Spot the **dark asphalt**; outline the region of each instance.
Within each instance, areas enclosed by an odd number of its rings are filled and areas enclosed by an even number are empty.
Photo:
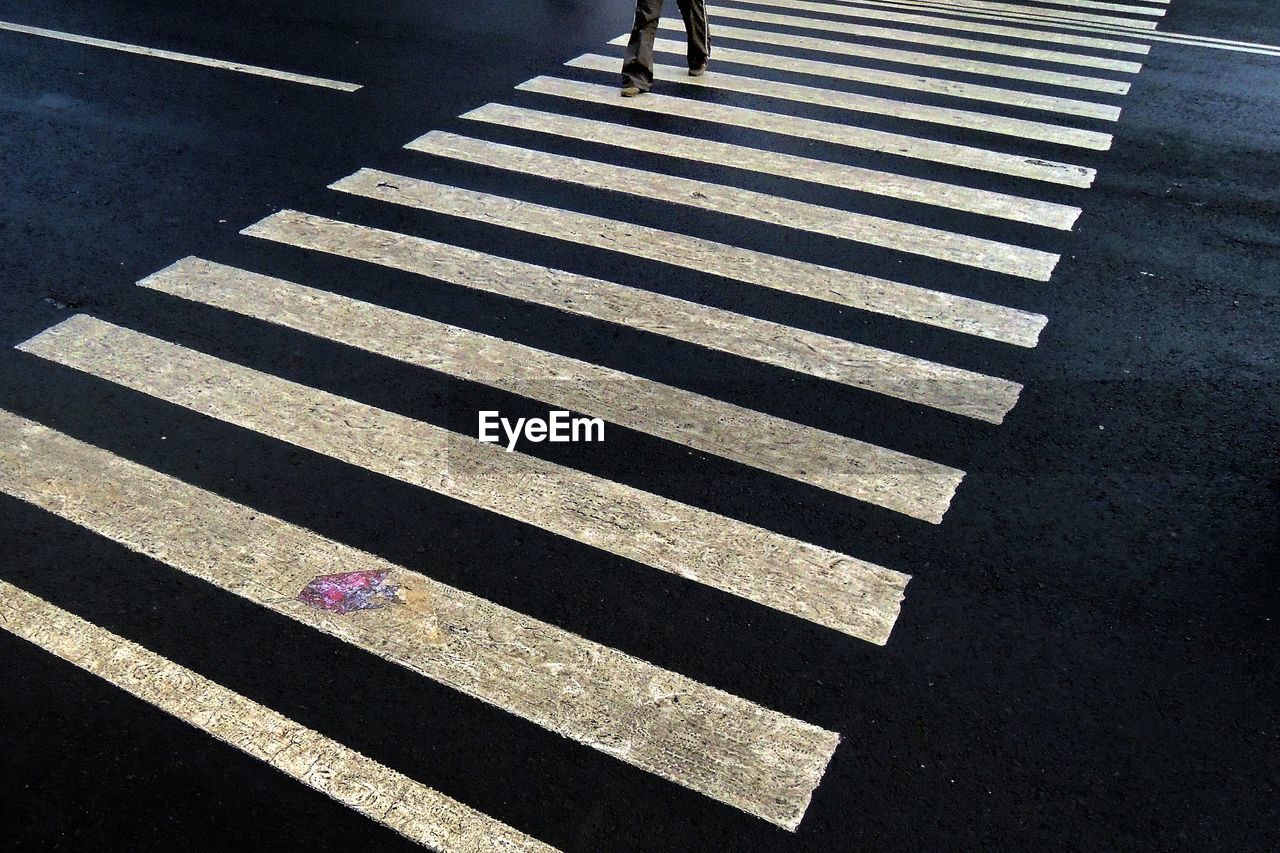
[[[0,577],[167,656],[530,834],[571,851],[1136,850],[1270,851],[1280,847],[1280,768],[1277,418],[1280,414],[1280,58],[1157,43],[1126,99],[1112,152],[1084,152],[788,103],[783,110],[1097,166],[1095,189],[1034,186],[1035,196],[1082,205],[1086,214],[1069,234],[565,141],[556,150],[734,184],[1062,252],[1064,262],[1046,285],[675,208],[440,161],[399,147],[432,128],[550,149],[547,138],[461,122],[457,114],[493,100],[603,117],[610,113],[511,90],[537,73],[601,81],[559,64],[583,52],[599,52],[629,24],[629,0],[473,0],[465,3],[212,0],[201,4],[3,0],[0,19],[365,83],[351,95],[0,32],[0,406],[150,466],[573,631],[842,734],[844,739],[798,833],[791,835],[286,620],[8,497],[0,497]],[[914,578],[890,645],[879,648],[293,447],[228,426],[14,351],[11,346],[78,310],[407,415],[471,432],[477,407],[534,415],[546,406],[134,287],[136,279],[194,253],[624,369],[967,470],[946,522],[936,527],[615,427],[604,445],[526,445],[530,452],[909,572]],[[408,841],[7,633],[1,637],[0,847],[26,850],[410,850]],[[1027,387],[1004,426],[983,424],[658,338],[381,269],[250,241],[237,230],[284,206],[351,219],[621,281],[1017,380]],[[323,187],[361,166],[377,167],[709,237],[1038,311],[1051,319],[1038,349],[1019,349],[559,243],[347,197]],[[1174,0],[1162,29],[1280,44],[1280,24],[1267,0]],[[829,146],[635,115],[622,121],[830,158]],[[1017,193],[1028,183],[859,152],[849,162]],[[849,84],[856,91],[927,103],[929,96]],[[696,90],[690,96],[758,106],[750,97]]]

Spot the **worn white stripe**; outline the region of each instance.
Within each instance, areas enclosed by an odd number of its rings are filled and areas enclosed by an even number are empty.
[[[962,82],[824,61],[798,58],[769,53],[736,49],[717,45],[715,51],[717,67],[723,63],[741,64],[750,68],[768,68],[801,74],[939,94],[958,98],[1004,104],[1024,108],[1112,121],[1118,120],[1122,111],[1117,106]],[[683,42],[660,38],[655,40],[655,52],[684,56],[687,51]],[[1099,86],[1086,87],[1112,94],[1125,94],[1129,88],[1129,83],[1098,80]],[[890,55],[868,54],[874,58],[893,60],[898,51],[888,51]],[[625,36],[611,43],[625,44]]]
[[[986,20],[1024,22],[1050,27],[1061,21],[1129,26],[1138,29],[1155,29],[1157,22],[1133,17],[1120,17],[1077,11],[1040,9],[1028,11],[1028,7],[1011,6],[1003,9],[1007,4],[967,3],[962,5],[956,3],[908,0],[857,0],[853,5],[842,2],[797,2],[793,0],[725,0],[729,2],[860,17],[875,17],[871,9],[891,9],[947,16],[958,16]],[[1152,12],[1158,16],[1165,14],[1163,9]]]
[[[659,64],[654,67],[655,78],[668,82],[733,91],[859,112],[890,116],[951,127],[960,127],[996,134],[1097,150],[1108,150],[1113,142],[1110,134],[1042,122],[884,98],[731,74],[715,69],[700,77],[690,77],[686,68]],[[569,61],[567,65],[617,75],[617,59],[588,54]]]
[[[268,276],[190,257],[139,282],[142,286],[286,327],[421,367],[536,399],[786,477],[927,520],[943,516],[964,472],[601,366]]]
[[[1125,22],[1132,20],[1132,16],[1165,17],[1167,10],[1157,6],[1147,6],[1101,2],[1091,2],[1087,0],[1059,0],[1051,5],[1045,5],[1024,3],[1018,4],[991,2],[973,2],[969,0],[892,0],[893,5],[935,9],[950,8],[965,10],[983,10],[1018,14],[1074,18],[1083,16],[1086,21],[1094,18],[1094,11],[1082,12],[1075,10],[1094,10],[1098,12],[1112,12],[1123,13],[1121,17],[1101,16],[1106,20]],[[885,5],[890,0],[826,0],[841,5]],[[768,4],[769,0],[751,0],[751,2]],[[1073,9],[1055,7],[1074,7]]]
[[[1167,31],[1154,32],[1137,30],[1107,25],[1094,25],[1061,23],[1054,26],[1059,29],[1106,34],[1157,42],[1179,44],[1273,56],[1280,56],[1280,45],[1272,45]]]
[[[798,230],[860,242],[958,264],[1041,281],[1049,280],[1059,258],[1055,254],[919,225],[827,207],[739,188],[460,136],[434,130],[406,146],[420,152],[599,189],[692,207]]]
[[[709,11],[717,20],[725,18],[858,36],[910,42],[966,51],[994,54],[1038,61],[1100,69],[1126,73],[1137,73],[1142,68],[1140,63],[1107,57],[1038,48],[1003,42],[990,42],[910,30],[899,30],[834,20],[784,15],[725,7],[714,7]],[[1083,39],[1054,33],[1036,35],[1037,31],[1000,27],[980,27],[974,26],[978,30],[999,31],[1003,36],[1067,43]],[[1129,45],[1129,52],[1142,53],[1148,50],[1147,46],[1116,42]]]
[[[1127,81],[1096,77],[1039,68],[1004,64],[969,58],[900,50],[856,42],[834,40],[774,31],[718,25],[715,32],[722,38],[835,54],[842,57],[853,56],[979,75],[1013,79],[1111,94],[1125,94],[1131,86]],[[661,19],[659,29],[682,30],[682,26],[677,20]],[[875,74],[876,70],[845,66],[860,74]],[[614,40],[612,44],[625,45],[628,37],[624,35]],[[778,60],[805,62],[813,61],[780,56]],[[717,45],[717,59],[723,58],[724,49]],[[845,76],[824,71],[825,76]],[[952,84],[956,88],[966,85],[957,81]],[[683,44],[679,51],[671,51],[684,55]],[[1019,93],[1035,98],[1035,93]],[[926,82],[935,78],[920,77]],[[1037,96],[1049,100],[1053,96]],[[859,76],[845,79],[865,79]],[[867,82],[879,82],[867,77]],[[977,84],[969,84],[981,91]],[[901,74],[908,78],[915,75]]]
[[[538,77],[518,85],[518,89],[626,109],[678,116],[874,151],[897,156],[1082,188],[1091,186],[1097,170],[1070,164],[832,122],[810,119],[699,100],[650,93],[640,98],[619,99],[616,88],[550,77]]]
[[[362,89],[360,85],[240,63],[113,41],[8,22],[0,21],[0,30],[30,35],[133,54],[203,66],[234,71],[241,73],[347,92],[352,92]]]
[[[631,327],[848,385],[850,370],[860,370],[867,357],[864,345],[644,290],[404,234],[291,211],[280,211],[244,230],[247,235],[402,270],[457,285],[550,307],[570,313]],[[1041,315],[887,281],[877,288],[869,288],[859,308],[1025,347],[1034,347],[1047,319]]]
[[[662,230],[372,170],[365,169],[332,185],[333,189],[442,214],[464,218],[683,267],[745,283],[895,316],[908,312],[919,321],[932,314],[936,323],[977,334],[985,327],[1006,322],[995,314],[1006,309],[891,281]]]
[[[777,176],[829,186],[1065,230],[1069,230],[1081,213],[1079,208],[919,178],[700,138],[561,114],[491,103],[464,114],[464,118],[618,147]]]
[[[839,740],[837,735],[591,641],[83,443],[9,414],[0,414],[0,489],[142,554],[551,731],[786,828],[796,828]],[[297,601],[298,594],[314,577],[354,571],[387,572],[387,581],[399,587],[400,604],[338,616]],[[429,804],[416,795],[387,813],[388,823],[404,832],[426,830]],[[223,725],[234,726],[238,707],[226,706]]]
[[[1018,5],[1018,8],[1039,9],[1058,11],[1055,7],[1070,7],[1122,12],[1126,12],[1150,9],[1154,6],[1148,6],[1128,4],[1119,4],[1094,0],[1032,0],[1034,1]],[[970,5],[969,0],[945,0],[949,5],[966,6]],[[1148,3],[1167,6],[1170,0],[1146,0]],[[833,0],[833,2],[861,2],[861,0]],[[922,0],[926,2],[941,2],[941,0]]]
[[[209,416],[526,523],[643,564],[873,642],[884,643],[895,621],[907,576],[720,515],[520,453],[506,453],[501,447],[200,353],[81,315],[69,320],[20,345],[27,352]]]
[[[6,582],[0,580],[0,628],[97,677],[417,843],[443,853],[514,853],[518,851],[549,853],[555,849],[524,834],[158,654],[68,612]],[[40,429],[33,423],[0,413],[3,429],[30,435],[49,452],[92,450]],[[151,747],[161,761],[167,751],[162,744]],[[28,494],[47,504],[49,496],[31,490]],[[8,487],[18,478],[0,475]],[[101,490],[103,483],[87,484],[87,488]]]

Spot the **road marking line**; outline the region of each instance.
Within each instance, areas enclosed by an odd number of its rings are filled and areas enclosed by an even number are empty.
[[[284,280],[189,257],[139,282],[144,287],[262,320],[430,370],[512,392],[786,477],[926,520],[942,517],[964,472],[878,446],[806,426],[619,371]],[[1003,381],[967,374],[979,394],[985,382],[1004,386]]]
[[[421,845],[446,853],[550,851],[556,850],[520,832],[158,654],[80,618],[6,582],[0,580],[0,628],[93,675],[347,807]],[[35,424],[0,415],[6,427],[31,431]],[[102,489],[102,483],[91,483],[88,489]]]
[[[1280,45],[1271,45],[1167,31],[1159,32],[1129,29],[1115,26],[1061,23],[1055,24],[1055,28],[1081,32],[1088,32],[1119,36],[1150,42],[1159,42],[1218,49],[1273,56],[1280,56]]]
[[[998,8],[1007,4],[927,2],[915,2],[911,0],[857,0],[856,5],[839,2],[803,2],[799,0],[728,0],[732,2],[856,17],[876,17],[874,10],[889,9],[943,16],[960,16],[982,20],[1005,21],[1051,27],[1062,21],[1093,24],[1130,26],[1136,29],[1149,30],[1157,27],[1157,22],[1131,17],[1122,17],[1064,10],[1050,10],[1038,7],[1039,11],[1026,11],[1027,7]],[[1165,10],[1152,10],[1150,14],[1164,16]]]
[[[837,745],[839,736],[447,585],[7,413],[0,413],[0,490],[174,568],[548,730],[787,829],[796,829]],[[400,604],[338,615],[298,601],[298,592],[316,576],[352,571],[384,572],[399,591]],[[392,813],[391,824],[402,832],[429,818],[423,801]],[[235,725],[234,705],[224,725]]]
[[[714,70],[701,77],[689,77],[686,68],[659,64],[654,67],[655,79],[687,85],[721,89],[830,107],[925,122],[1096,150],[1110,150],[1113,136],[1106,133],[1010,117],[904,101],[736,75]],[[588,54],[569,61],[565,65],[617,75],[617,59]]]
[[[291,211],[281,211],[242,231],[246,235],[410,272],[453,284],[562,310],[566,312],[631,327],[817,377],[848,384],[848,373],[866,357],[864,345],[665,295],[417,237]],[[1047,320],[1044,316],[887,281],[880,288],[868,289],[858,308],[1025,347],[1034,347]]]
[[[331,185],[333,189],[414,208],[472,220],[691,269],[753,285],[895,316],[911,311],[914,320],[935,311],[938,324],[980,335],[979,330],[1007,322],[1000,307],[874,277],[804,262],[682,234],[366,169]]]
[[[856,57],[1011,79],[1113,94],[1126,94],[1131,86],[1127,81],[1096,77],[1045,69],[997,63],[963,57],[927,54],[853,42],[718,24],[716,31],[720,38],[833,54],[843,57]],[[661,19],[658,27],[665,30],[683,30],[679,21]],[[771,54],[760,54],[775,57],[779,60],[806,63],[818,61]],[[954,81],[942,81],[958,89],[967,85],[981,92],[986,87]],[[874,74],[877,70],[846,66],[860,75]],[[1017,92],[1026,97],[1052,100],[1054,96]],[[624,34],[610,44],[625,45],[629,37]],[[829,71],[823,71],[824,76],[845,76]],[[879,82],[859,76],[845,78]],[[920,77],[921,81],[931,81],[936,78]],[[717,45],[717,59],[723,50]],[[997,94],[1010,90],[996,89]],[[881,70],[881,74],[898,73]],[[915,75],[899,74],[905,78]],[[683,55],[682,49],[673,52]]]
[[[1058,229],[1070,230],[1081,212],[1079,208],[951,184],[700,138],[578,117],[492,103],[463,114],[463,118],[581,140],[814,183]]]
[[[1052,6],[1033,4],[1018,4],[987,2],[971,2],[967,0],[826,0],[843,5],[889,5],[925,8],[937,11],[941,9],[970,10],[984,10],[1031,16],[1060,17],[1074,18],[1083,15],[1086,21],[1095,18],[1093,12],[1081,12],[1074,10],[1081,9],[1123,13],[1122,17],[1102,16],[1105,20],[1129,21],[1133,15],[1153,17],[1164,17],[1168,10],[1154,6],[1144,6],[1097,2],[1071,2],[1067,0],[1056,0]],[[1069,6],[1076,9],[1061,9],[1053,6]],[[767,3],[769,0],[749,0],[758,3]]]
[[[1119,120],[1122,111],[1117,106],[942,79],[823,61],[803,59],[775,54],[729,48],[718,44],[716,48],[717,65],[727,62],[747,66],[752,69],[768,68],[801,74],[939,94],[959,98],[1005,104],[1018,107],[1112,121]],[[655,40],[655,52],[684,56],[687,50],[683,42],[660,38]],[[1083,86],[1114,94],[1126,94],[1130,87],[1128,83],[1098,79],[1098,86]],[[868,56],[894,61],[910,61],[897,55],[902,51],[888,51],[889,55],[882,55],[879,48],[868,48],[877,52]],[[624,36],[610,43],[624,46],[628,37]]]
[[[1081,188],[1090,187],[1096,175],[1096,170],[1081,166],[884,131],[686,98],[650,93],[641,98],[620,99],[614,87],[544,76],[518,84],[517,89],[625,109],[677,116],[868,150],[908,158]]]
[[[868,244],[954,263],[1040,281],[1049,281],[1059,255],[914,224],[845,211],[744,189],[466,137],[441,131],[432,131],[405,146],[422,153],[570,183],[599,190],[624,193],[784,227]]]
[[[1095,2],[1095,0],[1034,0],[1034,2],[1020,5],[1019,8],[1042,9],[1049,11],[1059,11],[1055,7],[1061,6],[1122,12],[1144,10],[1152,7],[1133,5],[1125,5],[1106,2]],[[910,2],[945,2],[949,5],[962,6],[969,5],[968,0],[910,0]],[[1167,6],[1171,0],[1145,0],[1149,3]],[[861,0],[833,0],[833,2],[861,2]]]
[[[362,88],[360,85],[240,63],[152,48],[8,22],[0,21],[0,30],[24,34],[133,54],[240,72],[247,74],[347,92],[354,92]]]
[[[1067,52],[1003,42],[986,41],[912,30],[902,30],[843,21],[779,14],[727,7],[709,7],[709,11],[715,20],[730,19],[898,41],[1068,65],[1074,65],[1126,73],[1139,73],[1141,63],[1094,55]],[[867,16],[881,20],[910,19],[905,22],[927,26],[940,26],[937,21],[948,20],[947,28],[990,33],[1016,39],[1051,42],[1062,45],[1073,44],[1120,52],[1144,54],[1149,52],[1149,45],[1066,35],[1060,33],[1010,27],[988,25],[910,15],[897,16],[868,10]]]
[[[575,541],[881,645],[895,622],[908,576],[710,512],[498,446],[213,357],[79,314],[19,346],[24,351],[196,412],[543,529]]]

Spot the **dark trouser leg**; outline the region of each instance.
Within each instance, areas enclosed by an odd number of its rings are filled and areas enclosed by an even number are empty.
[[[624,85],[634,86],[646,92],[651,87],[653,80],[653,46],[664,0],[638,0],[633,29],[626,51],[623,69]]]
[[[710,41],[705,0],[677,0],[685,25],[688,41],[687,56],[689,68],[696,69],[706,64],[710,55]]]

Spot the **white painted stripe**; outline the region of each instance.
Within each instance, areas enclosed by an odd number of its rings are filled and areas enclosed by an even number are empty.
[[[804,2],[800,0],[725,0],[730,2],[858,17],[876,17],[871,9],[893,9],[947,16],[961,16],[989,20],[1033,23],[1050,28],[1060,21],[1128,26],[1138,29],[1155,29],[1157,22],[1133,17],[1119,17],[1085,12],[1022,7],[996,3],[970,3],[960,4],[935,0],[858,0],[854,3],[836,2]],[[1164,10],[1153,10],[1150,14],[1164,16]]]
[[[138,698],[418,844],[446,853],[513,853],[521,851],[549,853],[555,849],[516,830],[158,654],[80,618],[6,582],[0,580],[0,628]],[[38,426],[1,413],[5,431],[15,429],[35,435]],[[58,452],[71,445],[71,439],[50,436],[40,443]],[[161,761],[167,751],[163,745],[152,745]]]
[[[24,34],[156,58],[221,69],[346,92],[352,92],[362,89],[360,85],[251,65],[107,40],[8,22],[0,21],[0,30]]]
[[[1055,254],[919,225],[850,212],[739,188],[470,138],[434,130],[405,146],[423,153],[614,192],[618,192],[863,243],[1033,280],[1048,281],[1060,257]]]
[[[1059,125],[938,106],[928,105],[730,74],[719,70],[712,70],[702,77],[689,77],[686,68],[659,64],[654,67],[655,78],[669,82],[738,92],[911,120],[1096,150],[1108,150],[1113,142],[1110,134]],[[585,68],[617,75],[617,59],[587,54],[565,63],[572,67]]]
[[[280,211],[244,230],[247,235],[406,271],[462,286],[650,332],[828,380],[849,384],[850,370],[861,372],[867,353],[862,345],[665,295],[417,237],[291,211]],[[878,288],[868,290],[861,309],[1026,347],[1034,347],[1047,319],[1041,315],[886,281]]]
[[[1117,121],[1122,111],[1116,106],[1008,89],[831,62],[797,58],[775,54],[729,48],[718,44],[716,48],[717,67],[722,63],[742,64],[751,68],[768,68],[801,74],[939,94],[966,99],[1005,104],[1018,107],[1112,121]],[[685,45],[678,41],[660,38],[655,40],[655,51],[682,56],[686,53]],[[1125,94],[1129,88],[1129,83],[1098,80],[1099,86],[1086,87],[1113,94]],[[894,60],[892,55],[868,54],[874,58]],[[625,44],[625,36],[611,43]]]
[[[1167,10],[1159,6],[1151,6],[1102,2],[1092,2],[1088,0],[1057,0],[1051,5],[1024,3],[973,2],[969,0],[893,0],[897,4],[916,7],[940,7],[1008,12],[1018,14],[1072,17],[1086,13],[1075,11],[1080,9],[1122,13],[1126,16],[1164,17]],[[826,0],[833,3],[857,5],[881,5],[884,0]],[[1129,17],[1121,17],[1114,20],[1127,21]],[[753,2],[766,2],[766,0],[753,0]],[[1070,9],[1057,7],[1075,7]]]
[[[518,85],[517,89],[632,110],[672,115],[863,149],[908,158],[1082,188],[1091,186],[1097,170],[1075,165],[883,131],[697,100],[650,93],[638,98],[619,98],[616,88],[549,77],[538,77]]]
[[[943,515],[964,472],[601,366],[279,279],[190,257],[138,282],[144,287],[269,322],[417,366],[539,400],[786,477],[927,520]]]
[[[1121,36],[1148,41],[1179,44],[1273,56],[1280,56],[1280,45],[1272,45],[1167,31],[1155,32],[1100,25],[1081,25],[1065,23],[1054,25],[1059,29],[1107,34]]]
[[[725,18],[865,37],[904,41],[972,52],[987,53],[1066,65],[1075,65],[1131,74],[1140,72],[1141,63],[1107,57],[1030,47],[1011,43],[982,41],[912,30],[900,30],[826,19],[784,15],[725,7],[712,7],[709,11],[718,20]],[[1081,40],[1070,36],[1004,27],[980,27],[976,29],[999,30],[1004,36],[1066,43]],[[1117,42],[1131,47],[1128,52],[1141,53],[1149,50],[1145,45]]]
[[[716,31],[718,37],[838,55],[842,57],[853,56],[980,75],[1019,80],[1113,94],[1125,94],[1131,86],[1128,82],[1045,69],[996,63],[975,59],[899,50],[855,42],[826,39],[765,30],[718,25]],[[683,27],[676,20],[660,19],[660,29],[679,30]],[[628,37],[624,35],[614,40],[614,44],[625,45]],[[778,59],[805,62],[791,57],[778,57]],[[855,69],[865,73],[874,73],[874,69]],[[717,59],[721,58],[722,48],[717,45]],[[1035,93],[1018,93],[1035,98]],[[957,81],[952,84],[958,87],[966,85]],[[679,53],[684,54],[683,46]]]
[[[759,252],[686,235],[444,185],[365,169],[332,185],[337,190],[451,216],[459,217],[687,268],[741,282],[895,316],[908,313],[918,321],[931,314],[951,328],[978,334],[980,329],[1005,323],[1000,307],[887,280]]]
[[[1157,4],[1152,6],[1098,2],[1094,0],[1031,0],[1033,1],[1021,4],[1017,8],[1038,9],[1060,11],[1056,7],[1070,7],[1122,12],[1145,10],[1169,5],[1169,0],[1145,0],[1146,3]],[[970,5],[968,0],[946,0],[950,5],[965,6]],[[861,2],[861,0],[833,0],[833,2]],[[923,0],[927,2],[940,2],[940,0]]]
[[[179,570],[558,734],[791,830],[798,824],[838,742],[837,735],[591,641],[142,466],[29,421],[0,413],[0,490]],[[387,572],[387,582],[399,587],[400,604],[338,616],[296,600],[299,593],[314,577],[354,571]],[[413,807],[388,812],[389,824],[398,828],[429,820],[425,802],[409,799]],[[227,724],[234,725],[236,705],[229,706]]]
[[[80,315],[20,345],[25,351],[199,413],[549,531],[587,545],[872,642],[884,643],[893,627],[908,576],[732,519],[501,447],[216,358]]]
[[[1080,208],[902,175],[700,138],[566,115],[491,103],[464,114],[463,118],[618,147],[777,176],[829,186],[1069,231],[1080,214]]]

